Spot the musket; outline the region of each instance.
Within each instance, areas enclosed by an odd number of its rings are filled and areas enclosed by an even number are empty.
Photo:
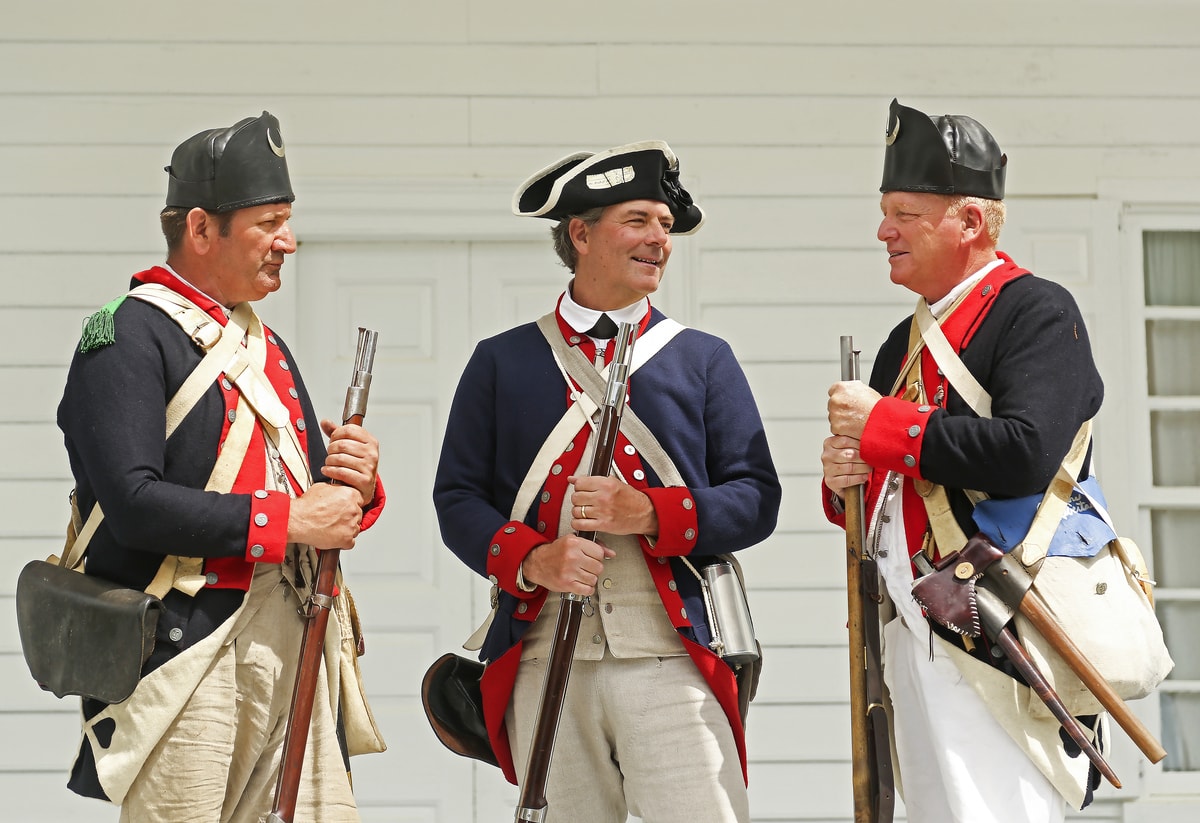
[[[849,648],[852,780],[855,823],[891,823],[894,811],[894,785],[886,712],[883,705],[878,614],[877,572],[874,560],[865,554],[864,490],[861,484],[844,490]],[[841,336],[841,380],[859,381],[859,352],[854,349],[852,336]]]
[[[322,660],[329,615],[334,603],[335,581],[341,549],[320,550],[313,590],[301,613],[306,619],[295,683],[272,812],[266,819],[268,823],[293,823],[316,691]],[[378,337],[378,332],[360,327],[355,363],[350,384],[347,390],[342,418],[343,424],[361,425],[365,416]]]
[[[518,823],[545,823],[547,810],[546,789],[559,721],[572,665],[575,647],[585,606],[590,605],[590,597],[564,591],[560,596],[560,607],[549,654],[542,692],[532,737],[528,762],[514,819]],[[621,418],[626,399],[631,357],[637,327],[631,323],[620,323],[615,341],[614,355],[611,362],[589,475],[606,477],[611,473]],[[585,540],[595,540],[597,532],[577,532]]]

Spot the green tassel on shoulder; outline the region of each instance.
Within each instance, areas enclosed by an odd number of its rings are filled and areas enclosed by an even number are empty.
[[[79,352],[84,353],[110,345],[115,342],[115,331],[114,316],[117,309],[126,298],[126,295],[121,295],[84,320],[82,333],[79,345]]]

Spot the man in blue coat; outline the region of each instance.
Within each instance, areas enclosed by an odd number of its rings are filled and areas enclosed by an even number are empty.
[[[510,783],[524,772],[559,600],[553,593],[571,592],[592,597],[581,627],[547,789],[547,802],[558,820],[623,821],[631,811],[648,821],[746,821],[745,747],[735,670],[714,652],[697,573],[716,556],[760,543],[774,530],[781,493],[760,417],[742,369],[725,341],[666,319],[647,299],[658,288],[676,235],[691,234],[703,223],[703,213],[679,183],[679,162],[665,142],[650,141],[566,157],[530,177],[513,197],[515,214],[552,219],[555,249],[573,277],[550,315],[480,342],[462,374],[450,414],[433,493],[444,541],[456,555],[498,589],[497,610],[482,647],[484,712],[493,749]],[[586,476],[593,429],[580,385],[555,349],[577,348],[598,371],[611,359],[617,322],[638,325],[628,407],[650,430],[648,442],[623,423],[612,477]],[[595,543],[576,535],[596,531]]]

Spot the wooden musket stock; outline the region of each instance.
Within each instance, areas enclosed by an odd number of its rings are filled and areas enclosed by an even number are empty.
[[[572,664],[575,646],[585,605],[591,598],[565,592],[560,594],[560,608],[551,645],[543,687],[531,743],[529,758],[514,819],[518,823],[542,823],[546,820],[547,802],[545,794],[558,726]],[[625,404],[629,368],[636,328],[633,323],[621,323],[619,327],[609,373],[595,450],[589,475],[606,477],[611,473],[621,417]],[[596,540],[596,531],[577,533],[585,540]]]
[[[302,640],[298,667],[272,812],[267,818],[267,823],[293,823],[316,690],[322,660],[329,615],[334,603],[335,581],[341,549],[319,550],[318,565],[312,593],[305,607],[306,623]],[[342,415],[343,424],[361,425],[365,416],[378,335],[376,331],[360,328],[355,364]]]
[[[872,683],[877,683],[880,676],[878,653],[878,617],[874,608],[869,608],[864,596],[865,522],[863,485],[846,488],[844,493],[848,619],[853,807],[855,823],[891,823],[894,809],[894,790],[891,777],[890,744],[887,738],[887,720],[882,704],[882,694],[870,695]],[[853,349],[853,337],[841,336],[841,380],[859,381],[859,352]],[[868,612],[875,625],[867,626]],[[876,569],[872,562],[868,568],[873,575]]]

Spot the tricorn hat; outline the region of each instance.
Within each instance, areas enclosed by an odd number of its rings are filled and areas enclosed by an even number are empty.
[[[187,139],[174,150],[170,165],[165,168],[169,175],[166,205],[183,208],[200,208],[216,213],[269,203],[294,201],[279,124],[274,116],[265,111],[260,116],[243,119],[230,127],[206,130]]]
[[[883,178],[880,191],[908,191],[968,195],[997,200],[1003,200],[1007,158],[987,129],[974,119],[961,115],[930,116],[892,100],[887,127]]]
[[[690,235],[703,224],[704,214],[680,184],[678,158],[665,142],[653,140],[628,144],[597,153],[581,152],[567,156],[534,174],[517,189],[512,202],[513,214],[559,220],[598,207],[603,207],[633,200],[653,200],[666,203],[674,218],[671,234]]]

